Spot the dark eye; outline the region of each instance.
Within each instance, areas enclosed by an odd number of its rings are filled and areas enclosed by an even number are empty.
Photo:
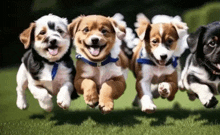
[[[151,41],[153,42],[152,43],[156,44],[157,42],[157,40],[155,39]]]
[[[61,34],[65,32],[61,29],[56,30]]]
[[[89,32],[89,31],[88,27],[87,27],[83,29],[84,34],[85,33]]]
[[[105,29],[103,29],[100,31],[104,34],[106,34],[108,31]]]
[[[172,39],[168,39],[167,41],[167,45],[168,43],[169,45],[173,43],[173,40]]]
[[[47,31],[43,30],[42,31],[41,30],[39,34],[42,35],[46,34],[46,32]]]
[[[211,47],[215,47],[216,43],[213,41],[211,41],[211,43],[210,41],[208,45]]]

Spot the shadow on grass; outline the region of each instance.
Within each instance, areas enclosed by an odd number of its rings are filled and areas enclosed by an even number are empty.
[[[181,120],[186,119],[190,116],[195,116],[197,117],[192,117],[197,121],[205,121],[204,125],[220,125],[220,109],[206,110],[197,110],[193,111],[191,110],[181,109],[178,105],[174,105],[173,109],[170,109],[158,110],[153,114],[147,114],[138,109],[137,109],[115,110],[110,113],[105,115],[101,114],[99,110],[95,110],[89,109],[90,110],[72,111],[66,111],[57,109],[49,114],[53,113],[52,114],[49,118],[50,121],[56,121],[55,125],[71,124],[75,125],[79,125],[85,121],[90,118],[91,119],[100,124],[108,125],[125,126],[133,126],[137,124],[141,124],[142,122],[143,121],[136,117],[138,117],[147,118],[145,119],[150,119],[150,126],[155,126],[174,125],[173,123],[167,124],[166,122],[168,117],[172,118],[175,120]],[[35,114],[35,115],[30,116],[30,119],[46,119],[46,115],[48,114],[38,114],[40,115]]]

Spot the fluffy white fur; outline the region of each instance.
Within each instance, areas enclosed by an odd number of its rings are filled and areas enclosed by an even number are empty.
[[[48,47],[48,43],[40,41],[35,41],[34,49],[43,57],[47,59],[51,62],[53,62],[59,60],[67,51],[70,45],[70,37],[68,33],[67,27],[66,27],[68,23],[67,20],[68,19],[63,18],[50,14],[42,17],[35,21],[35,32],[34,30],[35,35],[37,35],[42,31],[43,27],[47,28],[46,36],[49,37],[49,41],[51,41],[56,38],[58,47],[60,47],[59,52],[57,56],[51,56],[48,51],[47,51],[44,49]],[[50,20],[56,23],[55,30],[56,31],[48,29],[48,24],[47,24],[49,20]],[[61,34],[56,30],[60,29],[64,32]],[[60,35],[59,37],[55,35]]]
[[[18,70],[17,77],[17,99],[16,104],[19,109],[25,109],[28,107],[25,94],[25,90],[28,88],[33,95],[39,102],[40,107],[47,111],[51,111],[53,107],[52,99],[52,95],[50,93],[57,95],[57,103],[61,108],[65,109],[69,108],[71,99],[70,96],[73,90],[73,86],[72,81],[74,80],[70,80],[69,74],[71,73],[71,69],[67,68],[64,62],[59,62],[59,64],[56,76],[52,81],[51,73],[53,66],[46,63],[44,63],[44,67],[38,76],[39,76],[40,80],[34,80],[31,75],[28,71],[23,62]],[[40,55],[45,58],[49,61],[55,61],[60,59],[67,51],[70,45],[69,40],[70,39],[67,30],[67,19],[63,18],[50,14],[40,18],[36,22],[35,35],[39,33],[42,29],[42,27],[47,27],[47,22],[52,21],[56,24],[56,28],[60,27],[59,28],[63,30],[65,35],[57,36],[53,36],[53,34],[61,35],[56,31],[48,30],[46,34],[52,39],[56,39],[58,43],[57,45],[61,48],[57,56],[52,58],[44,49],[49,45],[47,43],[39,41],[35,42],[34,47],[39,54]]]

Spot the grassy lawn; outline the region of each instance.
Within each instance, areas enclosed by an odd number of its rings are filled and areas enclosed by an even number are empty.
[[[102,115],[98,109],[90,109],[85,104],[82,96],[76,100],[72,101],[70,109],[67,111],[61,110],[55,103],[55,107],[51,113],[47,113],[40,108],[37,100],[33,98],[29,91],[26,91],[29,108],[23,111],[18,109],[16,106],[16,83],[15,79],[18,68],[8,68],[0,71],[0,135],[15,135],[56,134],[68,134],[93,135],[102,134],[106,135],[111,134],[119,134],[132,135],[137,134],[144,135],[152,134],[156,135],[159,134],[190,135],[194,134],[198,135],[202,134],[215,135],[220,134],[220,102],[216,108],[217,109],[205,109],[201,104],[198,99],[193,102],[189,101],[185,92],[178,91],[175,100],[171,102],[163,99],[156,99],[154,100],[158,110],[153,114],[148,114],[141,112],[141,110],[136,108],[132,108],[131,103],[136,94],[135,87],[135,81],[132,74],[130,72],[127,82],[127,88],[123,96],[114,102],[115,104],[114,109],[110,114]],[[220,95],[216,97],[220,101]],[[54,103],[56,100],[54,96]]]

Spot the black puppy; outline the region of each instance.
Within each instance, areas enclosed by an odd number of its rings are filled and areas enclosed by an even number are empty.
[[[30,26],[20,34],[20,39],[26,49],[30,48],[24,55],[22,59],[22,63],[18,71],[17,76],[17,101],[16,103],[18,108],[23,109],[27,109],[27,104],[25,96],[25,90],[28,88],[33,95],[38,101],[41,107],[42,108],[47,111],[51,111],[53,107],[52,99],[52,95],[57,95],[57,103],[61,108],[65,109],[69,108],[71,100],[71,94],[74,95],[73,98],[77,97],[76,91],[74,89],[73,82],[75,74],[75,70],[72,59],[70,58],[71,48],[70,36],[67,27],[68,24],[67,19],[63,18],[53,15],[49,14],[40,18],[36,21],[30,24]]]
[[[207,108],[213,108],[217,105],[218,101],[215,97],[214,95],[219,94],[220,92],[219,90],[218,92],[218,86],[220,82],[220,22],[218,21],[209,24],[205,26],[201,26],[197,29],[195,33],[190,34],[187,40],[188,45],[191,52],[186,61],[186,63],[184,69],[182,73],[180,82],[179,86],[183,89],[186,88],[188,91],[188,95],[190,100],[194,100],[197,96],[198,97],[203,105]]]

